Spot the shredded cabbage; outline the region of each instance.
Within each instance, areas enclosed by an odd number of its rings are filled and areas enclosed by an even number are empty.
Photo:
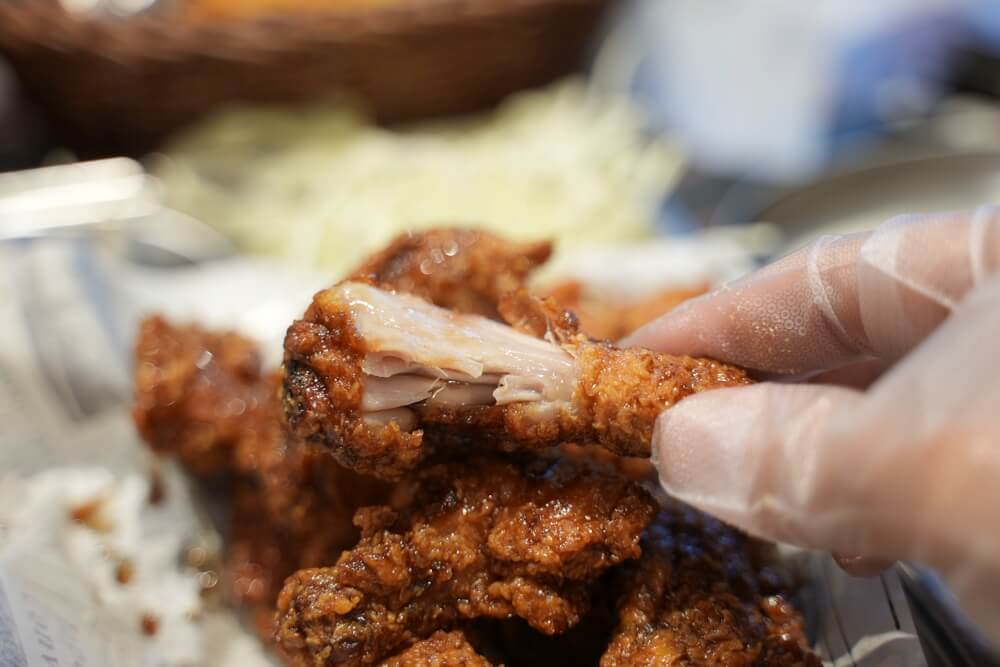
[[[664,140],[645,133],[642,115],[626,99],[596,99],[579,80],[569,80],[545,90],[518,95],[487,116],[393,131],[370,124],[360,114],[331,105],[295,110],[236,109],[222,113],[179,138],[152,167],[165,184],[169,204],[219,229],[247,251],[283,256],[343,273],[402,231],[446,224],[474,225],[518,239],[554,238],[562,245],[592,244],[649,237],[653,232],[657,207],[680,171],[679,152]]]

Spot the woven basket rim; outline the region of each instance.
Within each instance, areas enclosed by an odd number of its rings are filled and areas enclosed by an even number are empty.
[[[191,56],[207,56],[221,59],[254,61],[267,54],[332,44],[365,44],[407,36],[432,35],[441,30],[502,20],[523,20],[542,11],[609,5],[616,0],[401,0],[397,3],[361,9],[342,8],[293,16],[269,16],[227,21],[213,21],[188,17],[141,15],[124,19],[106,19],[74,16],[57,6],[43,5],[27,0],[27,4],[0,2],[0,50],[7,46],[41,46],[63,50],[98,51],[109,59],[136,60],[181,59]]]

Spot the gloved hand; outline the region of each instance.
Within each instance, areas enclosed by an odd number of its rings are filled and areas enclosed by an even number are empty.
[[[773,265],[675,310],[622,342],[663,351],[710,356],[771,374],[801,375],[832,370],[855,387],[783,382],[706,392],[687,398],[659,418],[652,448],[662,484],[670,494],[760,536],[810,547],[889,560],[908,559],[936,568],[967,611],[995,639],[1000,639],[1000,209],[985,207],[970,213],[893,219],[871,233],[821,239]],[[863,388],[881,368],[889,368],[869,386]]]

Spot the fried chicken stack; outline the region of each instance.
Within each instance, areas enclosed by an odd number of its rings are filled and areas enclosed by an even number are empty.
[[[550,255],[549,244],[516,244],[470,230],[437,230],[400,237],[343,282],[318,294],[303,318],[288,329],[282,372],[264,373],[254,346],[235,334],[206,332],[152,318],[143,325],[137,350],[135,420],[153,450],[175,456],[195,475],[226,474],[235,479],[230,563],[239,598],[273,619],[275,647],[291,665],[481,666],[488,665],[813,665],[798,616],[774,584],[772,549],[684,507],[662,508],[640,479],[649,467],[622,457],[647,457],[657,414],[691,393],[750,382],[742,370],[709,360],[620,349],[586,335],[576,317],[556,302],[527,292],[528,275]]]

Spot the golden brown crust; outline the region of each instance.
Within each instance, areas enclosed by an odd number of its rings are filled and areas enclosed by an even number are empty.
[[[522,617],[538,631],[548,634],[560,633],[574,625],[588,608],[589,583],[614,564],[639,556],[638,538],[656,509],[653,499],[639,486],[577,462],[539,460],[521,464],[486,456],[473,462],[435,465],[420,471],[398,488],[389,507],[362,509],[356,518],[364,533],[361,542],[331,567],[298,572],[287,581],[279,599],[277,640],[296,665],[369,665],[433,632],[464,619]]]
[[[380,667],[492,667],[492,663],[477,653],[460,631],[447,632],[439,631],[422,641],[418,642],[400,654],[381,663]]]
[[[416,295],[442,307],[466,313],[473,313],[497,319],[497,304],[503,295],[523,287],[528,275],[550,257],[552,245],[547,242],[515,243],[482,231],[460,228],[443,228],[399,235],[388,247],[371,257],[349,276],[349,280],[368,282],[392,290]]]
[[[713,389],[751,384],[744,370],[709,359],[659,354],[643,349],[620,349],[609,344],[586,341],[573,346],[573,353],[577,360],[580,374],[573,403],[580,420],[586,420],[586,434],[581,441],[598,443],[614,453],[624,456],[649,456],[652,434],[656,419],[661,412],[687,396]]]
[[[774,558],[772,548],[689,508],[675,506],[661,513],[645,540],[643,558],[625,572],[623,592],[618,604],[619,622],[600,667],[667,666],[705,665],[723,667],[749,667],[760,665],[819,667],[819,660],[808,650],[800,616],[775,589],[775,577],[770,565]]]

